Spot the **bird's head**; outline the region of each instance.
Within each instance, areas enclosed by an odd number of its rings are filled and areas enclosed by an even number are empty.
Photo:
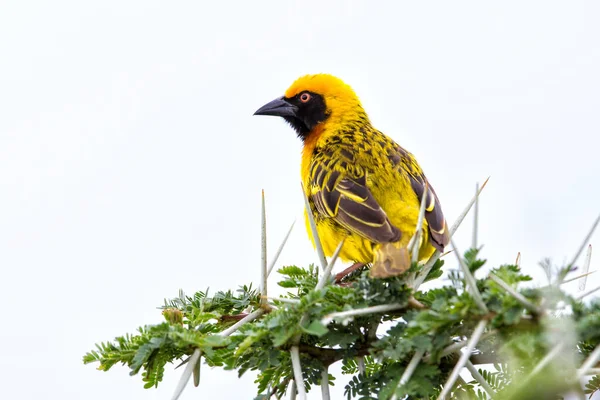
[[[367,117],[356,94],[351,87],[338,78],[327,74],[317,74],[315,75],[307,75],[299,78],[286,90],[285,95],[266,104],[257,110],[253,115],[267,115],[283,117],[295,130],[301,139],[306,139],[315,128],[323,123],[347,121],[361,119],[368,121]]]

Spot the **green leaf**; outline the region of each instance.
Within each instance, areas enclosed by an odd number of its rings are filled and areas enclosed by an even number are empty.
[[[320,322],[322,321],[317,320],[313,320],[307,327],[303,327],[303,331],[309,334],[317,336],[322,336],[328,333],[329,331],[325,325]]]

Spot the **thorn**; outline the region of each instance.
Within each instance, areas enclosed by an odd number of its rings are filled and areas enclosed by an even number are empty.
[[[418,257],[420,248],[420,241],[422,233],[424,216],[426,207],[428,191],[428,184],[426,183],[424,188],[423,197],[421,201],[417,223],[414,235],[411,238],[407,247],[409,252],[413,251],[412,252],[412,263],[416,263],[418,261]]]
[[[586,372],[593,367],[600,358],[600,346],[597,346],[587,358],[583,363],[579,373],[578,374],[578,378],[580,378],[584,376],[585,372]]]
[[[396,304],[387,304],[383,305],[380,305],[357,309],[339,312],[332,313],[325,316],[321,321],[325,325],[329,324],[332,320],[342,318],[352,317],[352,316],[369,314],[374,313],[378,313],[396,310],[406,308],[406,305]]]
[[[431,269],[435,263],[440,257],[440,253],[437,249],[429,259],[424,266],[421,271],[416,278],[413,285],[413,290],[417,291],[420,286],[423,282],[429,273]],[[489,176],[479,189],[478,193],[474,196],[460,215],[450,229],[450,236],[452,237],[473,205],[477,198],[485,187],[490,178]]]
[[[296,383],[298,394],[300,400],[306,400],[306,394],[304,384],[300,359],[299,350],[298,346],[292,346],[290,350],[291,360],[294,375],[294,379]]]
[[[569,283],[576,280],[583,278],[584,278],[597,272],[597,270],[592,270],[594,271],[590,271],[584,274],[581,274],[569,279],[565,280],[561,283],[561,285],[564,284]]]
[[[198,362],[197,362],[193,371],[193,378],[194,386],[197,387],[199,386],[200,382],[200,377],[201,365],[200,358]]]
[[[270,264],[267,271],[267,276],[269,276],[273,269],[282,251],[288,240],[295,225],[296,221],[297,220],[294,220],[289,229],[285,237],[277,251],[274,257],[274,258]]]
[[[325,285],[330,279],[332,270],[335,263],[344,244],[345,240],[346,239],[342,239],[342,240],[337,247],[324,271],[322,276],[314,289],[318,290],[322,289]]]
[[[401,377],[396,389],[396,391],[401,387],[407,384],[420,362],[424,354],[424,350],[417,350],[414,354]],[[396,392],[389,400],[397,400]]]
[[[364,356],[360,356],[356,358],[359,374],[364,374],[366,370]]]
[[[467,344],[466,348],[462,352],[461,356],[456,364],[437,399],[442,400],[449,394],[461,371],[470,357],[472,352],[483,333],[485,329],[487,322],[486,320],[481,320],[476,327]]]
[[[477,200],[482,191],[485,187],[487,183],[490,178],[488,177],[484,183],[479,189],[478,193],[473,197],[467,206],[459,216],[453,225],[450,229],[450,235],[453,236],[453,235],[456,231],[470,210],[473,205]]]
[[[493,399],[496,394],[494,390],[491,387],[485,379],[479,372],[475,366],[468,360],[467,360],[465,365],[473,377],[487,393]]]
[[[500,278],[491,272],[488,277],[497,284],[514,298],[522,305],[526,308],[535,313],[539,315],[544,314],[544,310],[532,303],[514,289]]]
[[[599,290],[600,290],[600,286],[597,287],[588,291],[584,293],[579,294],[576,296],[574,296],[575,300],[581,300],[587,296],[594,293]]]
[[[456,246],[453,240],[451,238],[451,243],[454,249],[460,266],[463,271],[464,276],[467,283],[471,290],[470,291],[472,296],[479,307],[484,313],[488,313],[488,310],[478,289],[476,281],[474,277],[468,267],[465,263]]]
[[[306,192],[304,191],[304,187],[301,182],[301,186],[304,197],[306,212],[308,217],[309,223],[313,237],[313,239],[321,264],[322,269],[325,270],[327,263],[326,259],[319,236],[314,218]]]
[[[449,250],[441,254],[439,258],[442,258],[449,254],[453,253],[454,250],[452,249],[450,250]]]
[[[196,349],[190,358],[188,364],[181,377],[173,395],[171,399],[173,400],[177,400],[180,396],[188,383],[196,364],[200,362],[201,353],[200,349]]]
[[[326,366],[322,368],[321,375],[321,386],[322,400],[330,400],[329,381],[328,367]]]
[[[267,270],[267,249],[266,214],[265,199],[264,190],[262,190],[261,205],[261,291],[262,295],[265,299],[262,305],[266,305],[267,289],[267,279],[268,275]]]
[[[571,269],[575,264],[581,253],[582,253],[585,246],[589,241],[596,228],[600,222],[600,214],[594,222],[591,228],[581,244],[578,250],[572,260],[567,266],[563,275],[558,277],[558,284],[560,284],[565,277],[565,276]]]
[[[479,190],[479,186],[477,182],[476,187],[475,201],[474,208],[474,219],[473,221],[474,225],[473,229],[472,248],[475,249],[477,248],[478,236],[478,223],[479,201],[479,195],[478,197]]]
[[[589,244],[587,253],[585,259],[582,271],[583,273],[583,280],[579,282],[579,288],[578,288],[580,292],[584,291],[586,286],[588,272],[590,267],[591,262],[592,250],[592,246],[593,245]]]

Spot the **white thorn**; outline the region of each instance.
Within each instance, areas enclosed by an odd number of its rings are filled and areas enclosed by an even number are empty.
[[[309,222],[309,223],[313,237],[314,242],[321,264],[322,269],[325,270],[327,263],[326,259],[319,236],[313,214],[309,204],[308,195],[304,190],[303,184],[301,185],[303,194],[304,194],[305,207]]]
[[[346,239],[342,239],[342,240],[337,247],[328,264],[324,270],[323,274],[316,286],[315,289],[318,290],[322,289],[330,279],[332,269],[340,253]]]
[[[298,346],[292,346],[290,350],[291,359],[294,376],[294,379],[296,383],[298,393],[300,400],[306,400],[306,395],[303,378],[300,360],[299,350]]]
[[[180,396],[185,388],[193,372],[196,363],[200,361],[201,351],[198,349],[196,349],[190,358],[186,367],[181,377],[173,395],[171,399],[173,400],[177,400]]]
[[[358,358],[357,356],[357,364],[358,370],[360,374],[364,374],[366,370],[365,361],[363,356],[359,356]]]
[[[585,290],[586,283],[587,281],[587,277],[591,262],[592,250],[592,246],[591,243],[588,247],[588,249],[584,263],[582,270],[583,274],[583,280],[579,282],[579,290],[580,292]]]
[[[522,305],[529,310],[537,314],[543,314],[543,311],[544,310],[532,303],[514,289],[500,278],[491,272],[488,277],[497,284],[514,298]]]
[[[422,233],[423,226],[423,222],[425,214],[427,200],[428,188],[428,184],[426,183],[424,188],[423,197],[421,201],[419,212],[418,219],[415,232],[412,238],[411,238],[407,247],[409,252],[412,251],[412,262],[415,263],[418,261],[418,257],[420,248],[420,241]]]
[[[495,392],[487,382],[484,377],[480,374],[476,367],[468,360],[467,360],[465,365],[473,377],[487,393],[493,399],[496,394]]]
[[[479,201],[479,195],[478,197],[479,189],[479,185],[477,182],[476,187],[476,191],[474,207],[474,218],[473,222],[474,224],[473,231],[472,248],[477,248],[478,236],[478,223]]]
[[[467,206],[459,216],[455,222],[450,229],[450,235],[452,236],[456,231],[470,210],[473,205],[477,200],[482,191],[485,187],[490,178],[488,177],[479,189],[475,196],[473,197]]]
[[[321,320],[324,325],[326,325],[330,322],[335,319],[345,318],[358,315],[362,315],[374,313],[378,313],[396,310],[399,309],[406,308],[406,305],[394,304],[390,304],[386,305],[380,305],[358,309],[332,313],[327,315]]]
[[[261,210],[261,291],[263,299],[262,298],[263,305],[266,305],[267,289],[267,279],[268,275],[267,270],[267,249],[266,214],[265,201],[264,190],[262,191]]]
[[[597,346],[594,350],[583,363],[578,374],[578,378],[580,378],[592,368],[600,358],[600,346]]]
[[[322,400],[330,400],[329,381],[328,367],[324,367],[322,370],[321,385]]]
[[[440,258],[440,253],[437,249],[428,260],[415,280],[413,287],[414,291],[417,291],[420,286],[424,281],[436,261]],[[488,177],[479,189],[478,193],[474,196],[457,219],[450,229],[450,237],[452,237],[464,219],[482,191],[485,187],[490,178]]]
[[[282,251],[288,240],[296,222],[296,220],[294,220],[289,229],[285,237],[277,251],[275,255],[268,268],[267,275],[268,276],[269,276],[273,269]]]
[[[583,251],[584,248],[589,241],[596,228],[600,222],[600,216],[598,216],[598,217],[593,224],[590,230],[583,241],[578,250],[576,254],[569,265],[569,266],[573,266]]]
[[[248,323],[259,317],[264,313],[264,309],[259,309],[247,315],[229,328],[223,331],[217,335],[225,337],[229,336],[240,328],[247,323]]]
[[[594,293],[599,290],[600,290],[600,286],[599,286],[595,288],[583,293],[579,294],[576,296],[574,296],[575,300],[580,300],[589,295]]]
[[[476,327],[473,332],[469,340],[465,349],[463,349],[461,356],[455,366],[451,374],[445,384],[439,396],[438,395],[438,400],[443,400],[450,392],[460,373],[467,361],[471,356],[471,354],[484,331],[486,326],[487,320],[481,320]]]
[[[468,267],[464,262],[460,253],[452,239],[451,238],[451,243],[454,249],[460,266],[463,271],[467,285],[471,288],[470,292],[475,301],[481,310],[486,313],[489,312],[478,289],[476,281],[474,277],[470,271]]]
[[[420,362],[424,354],[424,350],[417,350],[411,359],[404,372],[400,379],[400,380],[397,386],[396,391],[401,387],[405,385],[410,379]],[[394,393],[390,400],[397,400],[396,392]]]

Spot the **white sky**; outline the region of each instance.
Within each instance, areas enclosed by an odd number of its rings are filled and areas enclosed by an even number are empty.
[[[224,289],[259,280],[260,189],[266,189],[271,255],[290,224],[302,211],[299,177],[300,142],[283,120],[251,116],[258,107],[280,95],[298,75],[319,72],[334,73],[353,85],[375,125],[416,155],[438,193],[450,224],[473,194],[475,183],[492,176],[481,200],[480,239],[491,266],[513,261],[520,250],[524,269],[543,282],[537,263],[544,256],[560,263],[571,258],[600,210],[600,138],[600,3],[592,1],[418,2],[259,2],[59,1],[4,1],[0,10],[0,294],[5,309],[0,336],[2,345],[0,398],[28,399],[44,397],[67,399],[169,399],[181,372],[168,368],[160,389],[143,390],[140,376],[128,377],[128,369],[117,367],[105,374],[81,363],[81,356],[95,344],[163,319],[156,307],[181,288],[190,293],[203,288]],[[252,374],[238,381],[235,373],[203,368],[201,387],[188,387],[182,398],[251,399],[255,393]],[[300,223],[279,263],[305,265],[316,260]],[[462,250],[470,245],[471,227],[466,225],[456,235]],[[332,397],[341,399],[346,378],[339,376]],[[600,285],[600,276],[591,276],[587,288]],[[600,233],[591,240],[600,253]],[[592,261],[592,269],[598,269],[598,253]]]

